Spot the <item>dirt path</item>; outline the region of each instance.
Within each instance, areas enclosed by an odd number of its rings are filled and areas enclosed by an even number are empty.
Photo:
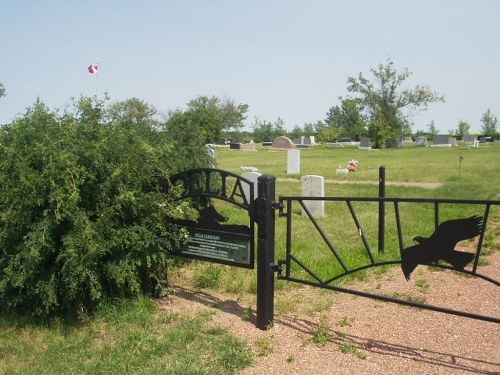
[[[238,296],[210,291],[196,291],[179,285],[174,288],[175,294],[163,303],[165,310],[198,313],[208,310],[214,314],[212,324],[229,329],[234,334],[246,340],[255,353],[255,363],[240,374],[427,374],[500,374],[500,324],[386,303],[375,300],[308,287],[288,287],[277,294],[275,301],[275,323],[267,332],[257,329],[252,321],[244,320],[250,306],[255,311],[255,295]],[[500,318],[500,287],[483,280],[446,271],[435,271],[420,265],[408,284],[397,267],[349,286],[362,290],[419,299],[426,303]],[[498,280],[500,272],[500,250],[488,257],[489,264],[480,268],[480,272]]]

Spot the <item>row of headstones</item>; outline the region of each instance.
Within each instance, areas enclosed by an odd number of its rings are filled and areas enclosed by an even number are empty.
[[[324,177],[315,175],[306,175],[301,178],[302,192],[302,197],[324,197]],[[304,200],[304,204],[312,217],[324,217],[324,200]],[[257,178],[263,174],[256,172],[247,172],[240,175],[253,183],[254,191],[254,198],[257,198]],[[250,202],[250,193],[249,186],[243,183],[243,190],[246,200]],[[305,216],[308,214],[303,210],[301,215]]]
[[[434,137],[432,146],[437,147],[451,147],[457,145],[457,139],[448,135],[435,135]],[[461,139],[465,144],[469,144],[475,146],[482,144],[486,144],[486,137],[480,137],[479,141],[475,136],[465,136]],[[390,140],[388,142],[388,148],[402,148],[405,142],[413,142],[408,136],[407,138],[402,138]],[[415,143],[415,147],[425,147],[428,145],[427,141],[427,137],[416,137],[414,143]],[[371,149],[371,142],[369,138],[360,138],[360,149]]]
[[[292,149],[297,147],[302,148],[310,147],[316,144],[314,136],[302,136],[295,141],[295,145],[288,137],[282,136],[276,138],[271,141],[265,141],[261,144],[264,146],[269,146],[273,149],[282,150]],[[235,149],[240,150],[242,149],[246,151],[256,151],[256,145],[253,140],[249,143],[245,144],[245,148],[242,148],[242,144],[239,142],[233,142],[229,144],[230,149]]]
[[[457,145],[457,138],[446,135],[435,135],[433,142],[433,146],[440,147],[449,147]],[[476,136],[463,136],[462,139],[463,142],[468,145],[472,145],[476,147],[480,145],[486,144],[486,137],[482,136],[478,140]]]
[[[296,148],[294,147],[303,148],[310,147],[316,144],[314,135],[308,137],[302,136],[296,140],[295,144],[288,138],[284,136],[276,137],[272,142],[263,142],[263,146],[271,146],[272,149],[281,150],[288,150]],[[432,146],[439,147],[449,147],[457,145],[457,139],[448,135],[435,135]],[[256,151],[256,145],[253,140],[249,143],[246,143],[243,148],[241,142],[230,143],[230,149],[249,151]],[[404,137],[406,138],[393,139],[388,141],[388,148],[402,148],[405,143],[414,141],[411,137]],[[479,140],[474,136],[465,136],[461,139],[465,144],[469,144],[476,146],[486,144],[486,137],[480,137]],[[371,139],[366,137],[360,137],[359,148],[362,150],[371,150]],[[426,147],[428,144],[427,137],[416,137],[414,142],[416,147]]]

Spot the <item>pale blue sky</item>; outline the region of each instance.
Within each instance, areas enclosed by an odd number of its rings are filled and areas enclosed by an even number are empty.
[[[135,97],[145,100],[162,112],[184,107],[188,101],[201,95],[227,97],[249,105],[248,126],[254,122],[254,116],[273,122],[280,116],[288,128],[324,119],[329,107],[339,104],[338,97],[347,95],[347,77],[363,72],[368,76],[371,69],[391,58],[397,69],[409,68],[413,73],[408,85],[425,84],[445,96],[447,102],[432,104],[426,112],[414,118],[414,130],[425,129],[432,119],[442,133],[456,128],[461,119],[470,122],[472,131],[480,131],[482,115],[488,108],[500,118],[500,0],[344,0],[288,0],[178,0],[112,1],[0,0],[0,80],[6,88],[7,96],[0,99],[0,124],[9,122],[40,97],[51,109],[64,108],[72,97],[97,94],[95,76],[88,73],[87,66],[99,61],[98,93],[108,92],[113,102]]]

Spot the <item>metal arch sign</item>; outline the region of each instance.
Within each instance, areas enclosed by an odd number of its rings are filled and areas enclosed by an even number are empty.
[[[180,248],[171,251],[172,255],[180,256],[251,269],[254,268],[255,239],[254,204],[255,200],[254,193],[254,183],[236,174],[218,169],[200,168],[185,171],[171,177],[167,180],[160,178],[160,186],[163,192],[168,192],[172,185],[181,189],[181,199],[193,197],[200,198],[201,204],[199,211],[199,217],[197,221],[185,220],[178,220],[170,223],[186,228],[189,234],[186,244]],[[209,203],[209,198],[219,199],[237,206],[247,211],[249,215],[249,225],[224,224],[227,219],[218,213],[214,206]]]

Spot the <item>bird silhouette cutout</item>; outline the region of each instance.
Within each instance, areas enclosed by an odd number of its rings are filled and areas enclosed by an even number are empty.
[[[406,279],[409,280],[411,274],[418,265],[429,265],[437,262],[443,260],[452,265],[453,269],[463,270],[465,266],[473,260],[475,255],[471,253],[455,250],[455,246],[460,241],[473,238],[481,233],[483,220],[480,216],[473,216],[468,218],[451,220],[441,223],[430,237],[417,236],[413,239],[417,244],[403,249],[401,253],[401,267]]]

